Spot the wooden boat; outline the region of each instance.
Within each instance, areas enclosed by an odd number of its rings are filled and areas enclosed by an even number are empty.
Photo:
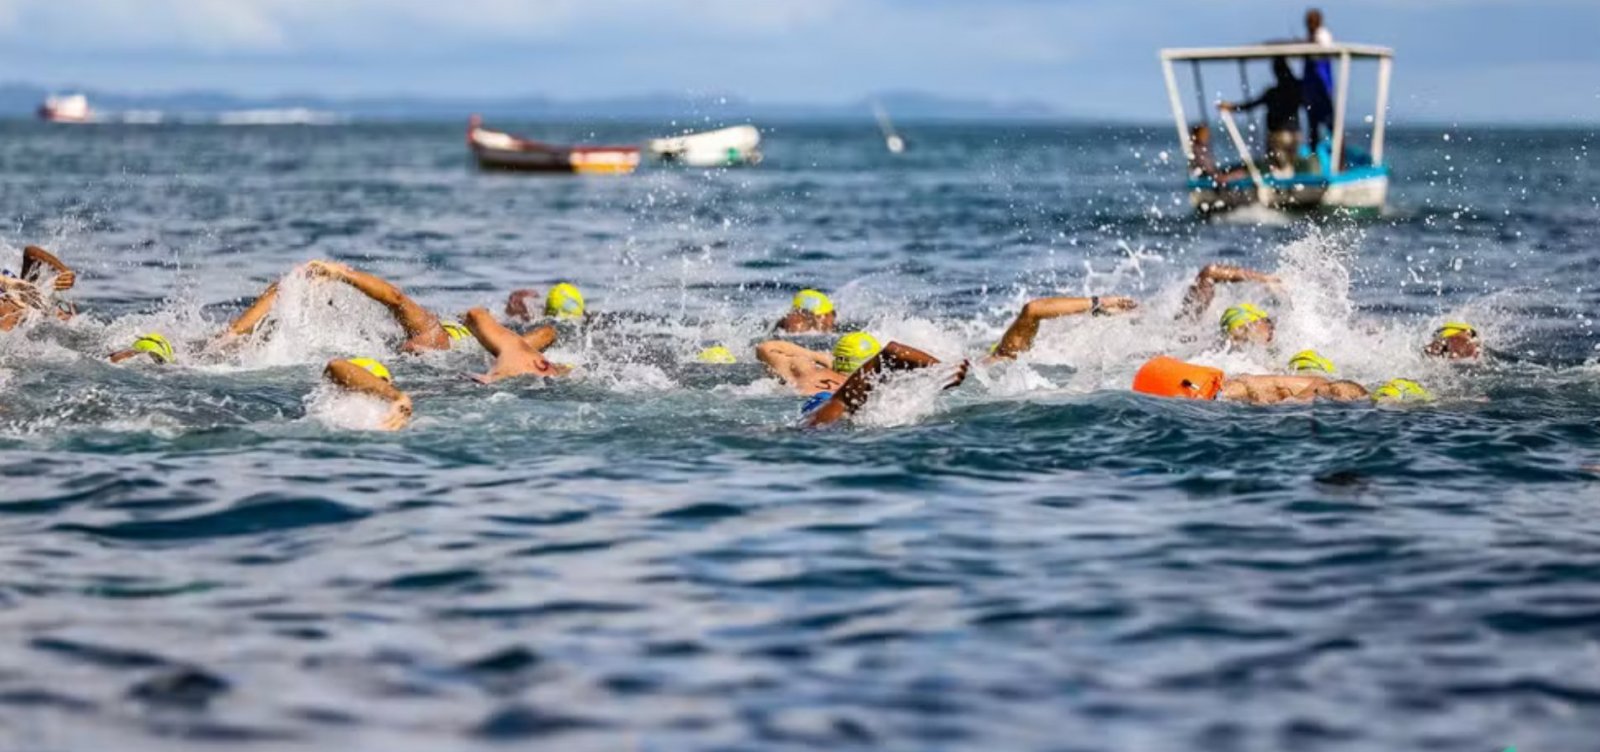
[[[663,162],[672,162],[695,167],[713,167],[732,166],[758,163],[762,157],[759,147],[761,134],[754,126],[741,125],[710,131],[687,134],[675,137],[654,139],[648,142],[647,148],[652,155]]]
[[[633,146],[572,146],[547,144],[484,128],[480,117],[474,114],[469,121],[468,144],[480,168],[487,170],[498,170],[588,174],[626,174],[634,171],[640,160],[640,150]]]

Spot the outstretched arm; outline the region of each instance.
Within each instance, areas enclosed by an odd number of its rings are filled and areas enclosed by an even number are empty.
[[[1042,321],[1064,316],[1094,313],[1126,312],[1137,308],[1137,303],[1129,297],[1050,297],[1036,299],[1025,304],[1014,321],[1002,336],[993,354],[994,359],[1011,359],[1031,349]]]
[[[40,247],[30,245],[25,248],[22,261],[22,278],[37,285],[43,278],[43,272],[47,268],[55,271],[54,289],[61,292],[75,286],[76,276],[74,270],[52,254]]]
[[[396,388],[393,384],[346,360],[332,360],[327,365],[323,374],[329,381],[341,388],[381,399],[390,403],[391,409],[381,425],[382,429],[392,431],[405,427],[412,415],[412,403],[408,395]]]
[[[1281,281],[1275,276],[1247,268],[1218,264],[1211,264],[1202,269],[1185,295],[1181,316],[1193,319],[1199,318],[1211,304],[1215,296],[1215,284],[1220,283],[1231,283],[1254,282],[1270,285],[1277,285]]]
[[[305,267],[311,275],[343,281],[387,308],[406,332],[408,339],[404,350],[441,350],[449,348],[449,337],[440,324],[438,318],[407,296],[396,286],[377,276],[356,270],[344,264],[324,261],[311,261]]]
[[[930,354],[892,341],[878,354],[852,374],[828,402],[811,414],[807,422],[807,427],[817,427],[827,425],[854,414],[865,404],[880,380],[878,376],[883,372],[916,370],[931,367],[941,362]],[[969,364],[964,360],[950,381],[945,385],[945,389],[953,388],[963,382],[968,372]]]

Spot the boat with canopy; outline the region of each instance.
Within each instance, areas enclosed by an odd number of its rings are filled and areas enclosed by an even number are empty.
[[[1381,211],[1386,201],[1390,171],[1384,159],[1384,139],[1393,53],[1389,48],[1360,44],[1285,43],[1235,47],[1162,49],[1160,53],[1168,94],[1184,156],[1191,170],[1187,187],[1193,207],[1204,215],[1253,204],[1276,209],[1305,210]],[[1246,99],[1250,97],[1248,70],[1251,61],[1269,61],[1276,58],[1332,61],[1334,69],[1333,118],[1330,136],[1314,152],[1302,145],[1291,170],[1264,170],[1254,156],[1231,111],[1223,110],[1219,116],[1244,168],[1207,175],[1195,169],[1195,143],[1191,135],[1192,125],[1209,124],[1211,109],[1202,73],[1207,64],[1236,63]],[[1368,149],[1352,144],[1346,135],[1352,62],[1375,61],[1377,69],[1375,104]],[[1200,110],[1193,124],[1185,112],[1175,67],[1188,62]]]

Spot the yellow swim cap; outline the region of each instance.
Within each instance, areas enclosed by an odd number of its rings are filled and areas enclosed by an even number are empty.
[[[826,294],[814,289],[805,289],[796,294],[792,302],[792,309],[800,311],[806,311],[819,316],[833,313],[835,309],[831,300]]]
[[[868,332],[855,332],[841,337],[833,349],[833,371],[844,374],[851,374],[880,352],[882,348],[878,341]]]
[[[347,361],[352,364],[362,368],[377,377],[385,381],[392,382],[392,376],[386,367],[376,360],[368,358],[354,358]]]
[[[702,350],[697,356],[697,360],[702,363],[715,364],[735,364],[737,360],[733,352],[723,345],[715,345]]]
[[[465,339],[471,336],[471,331],[459,323],[451,322],[441,322],[442,327],[452,341],[457,341]]]
[[[162,363],[171,364],[175,362],[175,350],[169,341],[159,333],[150,333],[141,336],[133,343],[132,350],[149,353],[156,357]]]
[[[1336,370],[1332,361],[1322,356],[1313,350],[1304,350],[1294,355],[1289,362],[1289,368],[1297,373],[1319,372],[1330,375],[1334,374]]]
[[[1248,303],[1242,303],[1226,309],[1221,318],[1221,327],[1225,333],[1230,333],[1246,325],[1269,318],[1267,313],[1255,305]]]
[[[1478,335],[1477,331],[1471,324],[1460,322],[1447,322],[1434,331],[1434,339],[1447,339],[1464,333],[1473,339],[1477,339]]]
[[[546,315],[555,317],[566,318],[582,316],[585,310],[584,298],[578,288],[569,283],[561,283],[554,286],[548,294],[545,309]]]
[[[1425,402],[1434,400],[1434,396],[1414,380],[1397,378],[1390,381],[1372,392],[1372,399],[1376,402],[1394,401],[1399,402]]]

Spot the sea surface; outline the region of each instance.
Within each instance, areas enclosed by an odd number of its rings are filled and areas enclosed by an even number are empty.
[[[1207,223],[1188,212],[1172,126],[905,125],[911,151],[895,158],[867,120],[851,124],[764,124],[767,160],[756,168],[701,171],[646,166],[629,178],[569,178],[479,174],[457,123],[270,127],[0,124],[0,264],[15,269],[23,245],[40,243],[80,269],[74,322],[37,321],[0,336],[0,750],[687,750],[1594,750],[1600,734],[1600,345],[1600,132],[1404,126],[1390,132],[1395,183],[1384,215],[1356,220],[1253,213]],[[831,292],[845,324],[950,360],[980,359],[1026,300],[1046,294],[1127,294],[1143,303],[1136,316],[1052,320],[1022,362],[975,368],[961,388],[939,394],[940,370],[891,381],[850,425],[817,432],[795,428],[800,399],[764,375],[751,350],[803,286]],[[463,377],[489,362],[472,346],[419,358],[394,353],[396,328],[374,303],[293,271],[310,259],[335,259],[387,277],[448,318],[478,304],[498,311],[510,289],[576,282],[595,315],[552,348],[572,378],[479,385]],[[1316,348],[1363,384],[1414,377],[1439,396],[1431,404],[1248,406],[1151,400],[1127,391],[1144,359],[1165,352],[1243,373],[1274,373],[1303,348]],[[375,407],[319,384],[329,357],[379,357],[417,404],[409,430],[374,432]],[[1201,322],[1173,320],[1188,280],[1214,260],[1278,272],[1281,290],[1229,285]],[[233,315],[280,276],[285,290],[268,333],[226,358],[200,348]],[[1275,349],[1228,353],[1217,345],[1216,316],[1234,301],[1257,301],[1279,318]],[[1468,368],[1424,361],[1418,351],[1437,324],[1470,321],[1504,360]],[[544,139],[636,142],[672,129],[664,124],[499,124]],[[153,330],[178,344],[179,365],[107,364],[104,356]],[[732,347],[739,364],[701,365],[693,354],[711,343]]]

